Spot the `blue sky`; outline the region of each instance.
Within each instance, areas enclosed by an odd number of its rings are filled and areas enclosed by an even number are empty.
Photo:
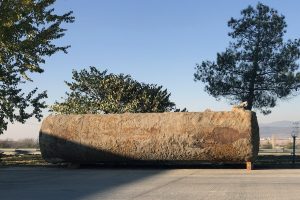
[[[230,30],[227,26],[227,21],[232,17],[240,17],[240,11],[250,5],[256,5],[257,1],[244,0],[208,1],[144,0],[109,0],[105,1],[97,0],[57,0],[54,7],[59,14],[72,10],[76,18],[73,24],[64,25],[67,30],[65,37],[55,42],[60,45],[71,45],[68,54],[59,53],[46,59],[46,63],[43,67],[46,71],[42,74],[35,74],[31,76],[35,82],[24,85],[24,90],[28,91],[36,86],[41,90],[48,90],[47,104],[52,104],[63,96],[67,89],[63,80],[70,81],[72,69],[80,69],[93,65],[113,73],[122,73],[129,74],[138,81],[163,85],[172,94],[171,99],[181,108],[185,107],[190,111],[202,111],[208,108],[215,110],[230,110],[231,106],[225,101],[217,101],[204,92],[202,83],[193,81],[194,65],[204,60],[214,60],[217,52],[221,52],[227,47],[230,40],[227,34]],[[287,1],[274,0],[272,1],[259,1],[276,9],[285,16],[288,25],[286,38],[300,38],[300,29],[299,25],[300,13],[300,1],[286,0]],[[298,104],[300,97],[285,100],[280,102],[270,115],[264,116],[258,113],[259,122],[263,123],[282,120],[300,120],[300,109]],[[0,138],[10,138],[37,137],[40,124],[35,120],[30,120],[23,125],[17,123],[9,126],[8,130]]]

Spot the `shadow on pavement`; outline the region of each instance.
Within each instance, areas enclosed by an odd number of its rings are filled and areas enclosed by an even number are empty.
[[[13,200],[24,199],[33,200],[37,199],[50,200],[50,199],[63,200],[73,199],[74,200],[84,199],[92,195],[100,195],[109,191],[117,187],[148,178],[149,177],[154,176],[162,172],[162,170],[148,169],[147,170],[141,169],[132,170],[128,169],[115,169],[103,168],[100,170],[96,170],[95,168],[74,170],[62,168],[22,168],[19,167],[15,168],[4,168],[0,169],[0,187],[1,199],[6,199]]]

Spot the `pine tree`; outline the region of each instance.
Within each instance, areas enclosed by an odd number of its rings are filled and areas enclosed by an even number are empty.
[[[242,18],[238,19],[231,18],[227,25],[233,30],[228,35],[233,39],[228,48],[223,53],[218,53],[216,61],[204,61],[200,64],[197,64],[194,76],[194,81],[201,81],[205,83],[205,89],[209,94],[218,99],[222,97],[227,98],[231,103],[248,102],[246,109],[250,110],[255,109],[260,110],[263,114],[268,114],[272,111],[269,109],[275,107],[278,99],[282,99],[296,95],[300,85],[300,74],[298,71],[299,65],[297,62],[300,56],[300,39],[283,41],[283,37],[286,32],[287,25],[285,21],[285,17],[281,15],[275,10],[259,2],[256,7],[250,6],[241,11]]]

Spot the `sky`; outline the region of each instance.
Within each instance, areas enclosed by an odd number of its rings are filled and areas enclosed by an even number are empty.
[[[171,99],[180,108],[186,108],[191,112],[201,112],[208,108],[214,111],[229,111],[232,106],[225,100],[217,101],[204,91],[204,84],[200,82],[194,82],[193,77],[196,63],[200,63],[205,60],[215,60],[217,52],[223,52],[228,45],[230,40],[228,36],[229,29],[226,24],[231,17],[240,18],[240,11],[250,5],[256,6],[258,1],[246,0],[229,0],[225,1],[209,0],[204,1],[194,0],[153,0],[149,1],[143,0],[57,0],[54,6],[56,13],[62,14],[72,10],[76,19],[74,23],[62,25],[67,31],[64,37],[55,42],[58,45],[71,45],[67,54],[58,53],[46,59],[46,63],[42,65],[44,73],[30,75],[34,81],[23,86],[24,91],[29,91],[35,87],[39,87],[39,91],[47,90],[48,96],[46,103],[50,105],[61,100],[68,88],[63,81],[71,81],[72,69],[79,70],[91,66],[95,66],[102,70],[106,69],[112,73],[120,73],[129,74],[135,79],[141,82],[163,85],[171,94]],[[300,13],[300,1],[286,0],[260,1],[277,10],[286,17],[287,27],[286,39],[300,38],[300,29],[299,25]],[[273,109],[270,115],[265,116],[257,112],[259,124],[285,120],[300,121],[300,96],[278,102],[278,107]],[[41,123],[34,119],[30,119],[24,124],[9,124],[8,130],[0,135],[0,139],[6,139],[37,138]],[[44,116],[49,114],[45,109]]]

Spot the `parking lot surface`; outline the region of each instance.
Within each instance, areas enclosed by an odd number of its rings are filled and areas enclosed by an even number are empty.
[[[0,168],[0,192],[1,200],[33,200],[37,199],[50,200],[50,199],[63,200],[71,199],[76,200],[113,199],[170,199],[174,200],[179,199],[226,199],[230,200],[263,199],[277,200],[288,199],[300,199],[300,169],[271,169],[247,171],[244,169],[145,169],[139,168],[135,169],[105,168],[79,169],[24,167],[9,167],[7,168]]]

